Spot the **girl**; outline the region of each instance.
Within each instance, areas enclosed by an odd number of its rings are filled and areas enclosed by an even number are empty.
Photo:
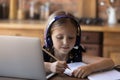
[[[44,54],[43,53],[44,57],[45,62],[44,62],[47,73],[48,72],[63,73],[67,67],[67,63],[76,62],[83,62],[88,64],[88,65],[80,67],[73,71],[73,75],[74,77],[83,78],[94,72],[106,69],[110,69],[114,67],[114,64],[112,60],[108,58],[98,57],[88,55],[84,53],[82,53],[83,49],[80,44],[81,32],[80,26],[75,17],[71,14],[64,11],[56,11],[56,12],[52,14],[48,20],[47,27],[45,33],[45,44],[43,48],[50,52],[53,55],[58,59],[60,60],[56,61],[52,58],[46,53],[43,50]]]

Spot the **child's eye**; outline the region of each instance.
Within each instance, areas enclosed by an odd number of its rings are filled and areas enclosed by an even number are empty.
[[[68,37],[68,39],[74,39],[76,37]]]
[[[70,40],[74,39],[76,37],[70,36],[66,37]],[[57,39],[64,39],[64,36],[56,36]]]
[[[63,39],[63,37],[62,36],[58,36],[55,38],[59,39]]]

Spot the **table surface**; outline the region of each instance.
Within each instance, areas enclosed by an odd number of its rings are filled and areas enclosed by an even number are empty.
[[[78,78],[71,77],[64,74],[58,74],[54,76],[47,80],[89,80],[87,78],[86,79],[78,79]],[[18,78],[7,78],[7,77],[0,77],[0,80],[26,80],[26,79],[18,79]],[[28,80],[28,79],[27,79]]]
[[[71,77],[64,74],[58,74],[50,78],[50,79],[47,80],[89,80],[86,77],[85,79],[79,79],[79,78]],[[26,80],[26,79],[18,79],[18,78],[6,78],[6,77],[0,77],[0,80]],[[115,68],[116,70],[120,71],[120,65]],[[27,80],[28,80],[28,79]]]
[[[57,75],[49,79],[50,80],[89,80],[87,78],[83,79],[81,79],[73,77],[68,76],[64,74],[57,74]]]

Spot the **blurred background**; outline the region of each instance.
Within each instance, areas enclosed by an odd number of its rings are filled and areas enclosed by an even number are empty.
[[[104,20],[107,20],[108,17],[106,11],[110,5],[116,9],[116,14],[118,22],[120,19],[120,0],[0,0],[0,19],[9,19],[10,14],[14,14],[14,17],[16,14],[16,19],[18,18],[17,15],[21,16],[20,17],[20,18],[29,19],[43,19],[47,17],[52,13],[57,10],[62,9],[70,12],[76,16],[76,17],[81,18],[100,18]]]

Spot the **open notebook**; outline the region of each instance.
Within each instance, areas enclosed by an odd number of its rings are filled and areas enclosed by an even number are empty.
[[[43,61],[42,49],[40,45],[41,43],[40,44],[40,39],[38,38],[24,37],[8,36],[0,36],[0,76],[6,77],[19,78],[27,79],[40,80],[46,80],[45,71]]]
[[[120,80],[120,72],[114,69],[110,69],[112,70],[108,70],[94,73],[89,75],[88,78],[90,80]],[[72,74],[73,70],[74,70],[79,67],[82,66],[88,65],[82,62],[76,62],[74,63],[69,63],[68,65],[71,70],[67,69],[66,69],[64,73],[70,76],[72,76]]]

